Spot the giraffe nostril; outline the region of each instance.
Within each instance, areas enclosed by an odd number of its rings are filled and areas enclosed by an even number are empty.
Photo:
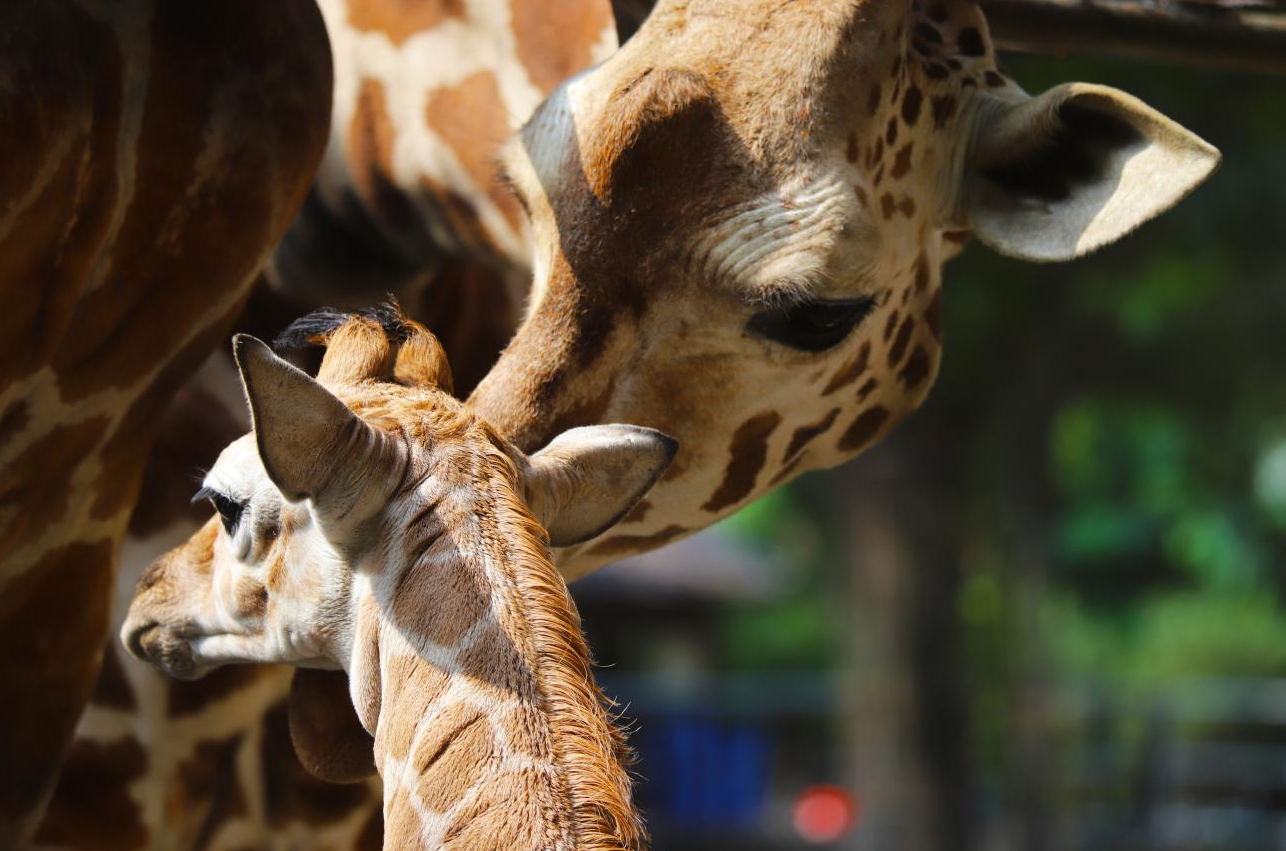
[[[159,623],[149,622],[130,630],[125,637],[125,645],[132,655],[141,661],[156,664],[148,653],[144,645],[144,639],[150,636],[159,629]]]

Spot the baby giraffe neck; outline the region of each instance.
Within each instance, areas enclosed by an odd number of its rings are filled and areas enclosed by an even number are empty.
[[[632,804],[623,737],[610,720],[595,684],[575,607],[550,558],[542,531],[513,494],[514,472],[500,451],[480,464],[486,474],[480,488],[476,468],[468,488],[444,488],[432,512],[406,530],[405,547],[411,567],[396,576],[374,576],[360,601],[349,683],[362,721],[375,736],[375,761],[384,782],[385,848],[560,850],[638,849],[645,843],[641,822]]]

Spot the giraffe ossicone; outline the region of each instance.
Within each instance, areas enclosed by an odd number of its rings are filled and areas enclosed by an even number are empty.
[[[234,343],[255,430],[230,445],[207,475],[199,492],[218,512],[194,537],[156,562],[143,574],[121,637],[135,655],[176,677],[193,679],[222,664],[257,661],[346,671],[349,694],[385,788],[385,847],[547,849],[638,848],[643,836],[625,768],[627,750],[594,683],[576,609],[551,558],[549,540],[568,545],[593,537],[618,520],[649,490],[674,457],[676,443],[658,431],[624,424],[571,429],[528,457],[445,391],[450,375],[435,337],[407,320],[393,338],[371,319],[352,317],[331,333],[317,381],[287,363],[256,339],[240,335]],[[292,735],[305,763],[338,779],[353,780],[369,765],[342,712],[330,713],[322,678],[299,672],[292,694]]]

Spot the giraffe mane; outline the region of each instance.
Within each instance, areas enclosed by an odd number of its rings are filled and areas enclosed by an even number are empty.
[[[396,299],[390,294],[384,303],[355,310],[340,310],[329,307],[322,307],[295,320],[273,340],[273,349],[301,349],[327,345],[334,332],[355,318],[359,317],[375,322],[385,331],[391,343],[400,343],[406,340],[410,332],[409,321]]]
[[[633,762],[633,753],[609,708],[616,706],[598,687],[593,676],[593,662],[574,603],[564,581],[549,557],[548,534],[509,488],[498,495],[502,517],[514,518],[516,534],[505,536],[510,549],[508,555],[530,627],[536,677],[545,704],[559,764],[564,773],[571,799],[577,847],[583,851],[635,851],[646,844],[646,830],[632,801],[631,782],[625,766]],[[490,459],[509,482],[517,482],[517,473],[512,460],[497,448]]]

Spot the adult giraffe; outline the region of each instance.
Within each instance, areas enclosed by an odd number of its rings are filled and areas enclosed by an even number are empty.
[[[532,219],[535,262],[530,306],[524,325],[471,398],[480,413],[527,450],[569,426],[607,420],[650,425],[678,438],[681,453],[648,500],[603,538],[558,553],[560,568],[573,578],[614,558],[664,544],[704,527],[805,470],[839,464],[876,442],[922,401],[936,375],[940,354],[941,267],[971,232],[1000,252],[1036,261],[1067,261],[1113,241],[1185,197],[1218,166],[1216,149],[1123,91],[1080,82],[1032,97],[998,71],[983,12],[968,0],[916,3],[899,0],[661,0],[638,32],[608,62],[564,85],[541,106],[503,156],[503,164]]]
[[[329,106],[330,58],[322,22],[313,4],[299,0],[268,4],[248,0],[212,5],[115,2],[13,4],[0,13],[4,47],[0,54],[0,132],[6,162],[0,188],[0,278],[5,306],[0,324],[0,638],[5,651],[0,674],[0,849],[22,845],[36,822],[96,673],[106,636],[117,557],[157,418],[172,393],[227,331],[256,275],[298,208],[322,151]],[[136,765],[144,757],[126,736],[102,744],[111,758]]]

